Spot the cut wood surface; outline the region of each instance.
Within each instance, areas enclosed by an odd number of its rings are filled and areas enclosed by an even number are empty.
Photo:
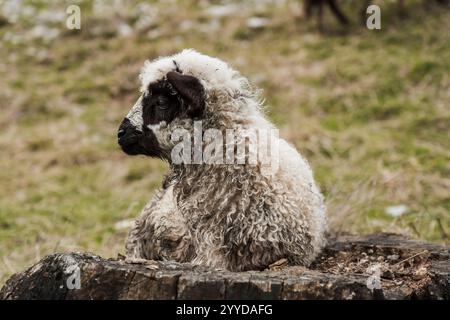
[[[26,271],[13,275],[0,290],[0,299],[450,299],[450,251],[448,246],[413,241],[399,235],[382,233],[365,236],[345,235],[329,237],[329,244],[310,268],[295,266],[274,265],[270,269],[262,271],[232,272],[171,262],[151,261],[128,261],[121,259],[105,259],[90,253],[58,253],[47,256]]]

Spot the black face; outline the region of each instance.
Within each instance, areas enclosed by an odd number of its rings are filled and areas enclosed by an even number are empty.
[[[150,85],[147,92],[143,95],[142,100],[143,131],[137,130],[132,124],[129,119],[125,118],[119,128],[118,135],[118,142],[124,152],[130,155],[134,155],[141,154],[154,157],[163,157],[163,151],[160,147],[156,138],[149,126],[161,123],[163,121],[169,123],[175,119],[182,111],[182,100],[179,95],[167,81],[160,81],[160,82]]]
[[[167,78],[156,83],[149,85],[147,92],[143,95],[141,100],[143,129],[134,127],[130,120],[126,117],[122,122],[118,131],[118,142],[124,152],[130,155],[134,155],[141,154],[154,157],[167,158],[169,151],[161,148],[155,135],[151,128],[152,125],[160,124],[164,121],[167,125],[175,119],[182,116],[191,117],[198,116],[203,109],[204,101],[204,92],[203,87],[197,78],[176,72],[168,72]]]
[[[160,82],[150,85],[148,89],[148,93],[144,94],[142,102],[143,108],[143,114],[144,128],[146,128],[150,125],[158,124],[164,121],[169,123],[182,112],[182,100],[180,96],[167,81],[160,81]]]

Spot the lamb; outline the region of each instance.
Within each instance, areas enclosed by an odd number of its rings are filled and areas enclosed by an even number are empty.
[[[192,49],[186,49],[177,54],[146,62],[140,74],[141,86],[141,95],[120,125],[118,132],[118,142],[124,152],[130,155],[143,155],[160,158],[169,162],[170,168],[162,184],[150,202],[145,206],[129,234],[126,244],[126,254],[128,259],[167,260],[184,262],[232,271],[261,270],[280,260],[296,265],[309,266],[326,243],[325,236],[327,224],[326,211],[321,193],[315,183],[312,172],[308,164],[295,149],[284,140],[276,137],[278,149],[276,170],[265,170],[264,161],[275,157],[266,153],[251,164],[247,152],[243,163],[182,163],[173,160],[176,144],[171,137],[174,131],[181,129],[189,133],[194,133],[198,120],[202,123],[202,133],[206,135],[206,130],[214,128],[221,133],[231,128],[237,132],[232,142],[243,141],[246,151],[258,146],[258,142],[239,136],[248,129],[267,130],[276,129],[265,116],[256,92],[245,78],[221,60],[201,54]],[[201,141],[201,151],[206,148],[205,141]],[[236,152],[237,148],[231,148],[232,153]]]

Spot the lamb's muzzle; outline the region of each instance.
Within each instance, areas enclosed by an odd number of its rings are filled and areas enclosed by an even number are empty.
[[[120,125],[118,132],[118,142],[121,147],[122,147],[123,151],[129,154],[130,154],[131,151],[133,146],[137,144],[139,136],[141,133],[137,130],[135,128],[127,118],[125,118]]]
[[[258,146],[256,142],[244,140],[242,133],[250,129],[261,130],[271,130],[275,128],[265,117],[255,93],[251,90],[247,80],[221,60],[203,55],[193,50],[185,50],[180,53],[146,63],[141,73],[141,95],[119,127],[118,140],[121,147],[128,155],[141,154],[162,158],[170,162],[170,169],[165,178],[163,185],[143,210],[127,240],[127,255],[132,258],[175,260],[231,270],[261,269],[284,257],[292,264],[309,265],[325,245],[326,213],[321,193],[316,185],[309,165],[294,148],[282,139],[276,138],[279,151],[277,155],[277,171],[263,171],[263,163],[272,163],[274,155],[265,153],[252,164],[207,164],[173,163],[171,155],[175,145],[170,136],[176,130],[183,130],[190,134],[195,133],[195,122],[202,121],[202,130],[215,129],[220,133],[231,128],[237,134],[234,142],[240,142],[250,149]],[[208,146],[202,141],[202,150]]]

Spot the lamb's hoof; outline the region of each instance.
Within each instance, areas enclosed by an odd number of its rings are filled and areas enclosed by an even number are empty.
[[[286,267],[288,264],[288,260],[285,258],[283,258],[269,265],[268,270],[273,271],[279,271]]]
[[[149,260],[141,258],[130,257],[126,257],[124,261],[129,264],[140,264],[144,266],[146,268],[151,270],[155,270],[159,268],[159,265],[157,261],[153,260]]]

